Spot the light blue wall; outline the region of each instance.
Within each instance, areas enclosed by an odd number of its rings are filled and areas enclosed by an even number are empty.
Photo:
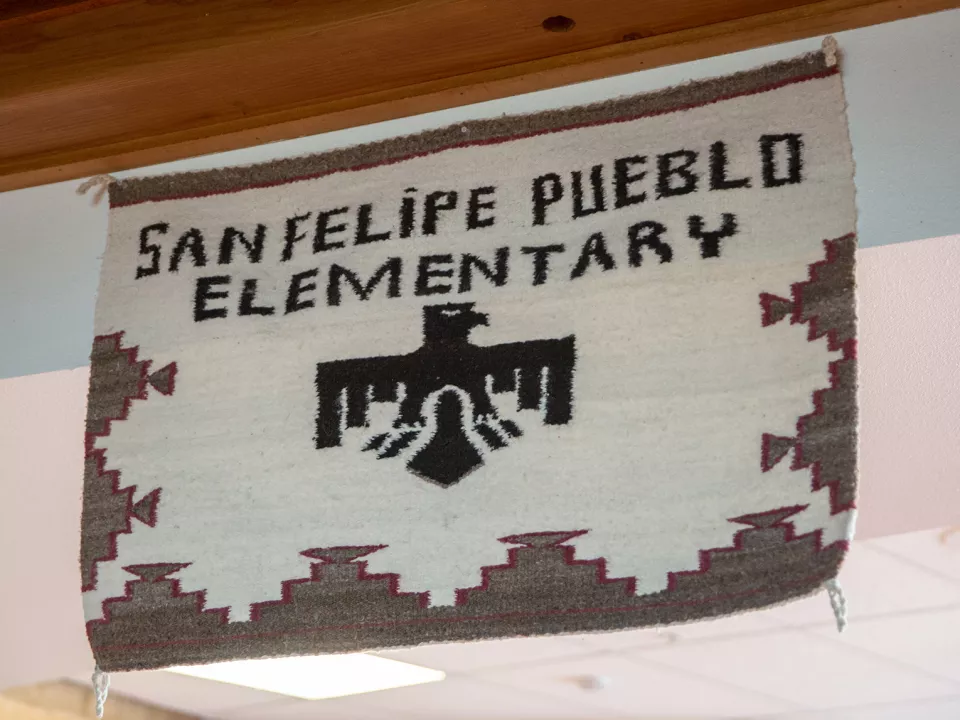
[[[864,247],[960,233],[960,9],[938,14],[839,34],[857,173],[860,242]],[[0,378],[72,368],[87,364],[99,265],[106,234],[106,206],[90,207],[89,200],[75,195],[76,181],[0,194]],[[819,40],[808,40],[694,62],[348,130],[173,163],[122,175],[151,173],[246,163],[313,152],[421,130],[467,119],[565,106],[654,89],[689,80],[741,70],[819,47]]]
[[[0,194],[0,378],[78,367],[87,364],[92,337],[93,310],[99,275],[100,258],[106,241],[107,219],[105,207],[91,208],[89,200],[75,195],[76,182],[32,188]]]

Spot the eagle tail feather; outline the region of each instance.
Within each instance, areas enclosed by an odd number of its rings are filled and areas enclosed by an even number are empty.
[[[482,421],[474,424],[474,429],[492,450],[497,450],[506,447],[508,443],[504,439],[487,421]]]
[[[386,441],[389,437],[389,433],[380,433],[370,438],[369,440],[362,449],[364,451],[370,451],[379,449]]]
[[[384,459],[396,457],[411,444],[420,435],[420,430],[408,430],[397,433],[391,433],[391,438],[384,449],[378,455],[378,459]]]

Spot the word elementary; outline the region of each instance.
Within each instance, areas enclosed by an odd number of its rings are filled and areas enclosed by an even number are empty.
[[[495,248],[488,258],[469,253],[421,255],[415,258],[388,257],[374,270],[365,275],[337,262],[291,274],[281,297],[262,298],[257,278],[238,280],[228,274],[213,274],[196,278],[193,302],[195,322],[231,316],[285,315],[316,307],[321,302],[334,308],[350,298],[364,302],[378,293],[387,298],[470,292],[478,280],[499,288],[514,280],[537,286],[557,278],[577,280],[593,268],[602,271],[641,266],[645,258],[664,264],[673,261],[672,235],[664,224],[650,219],[629,225],[625,239],[615,249],[602,232],[594,232],[573,247],[563,242]],[[464,190],[446,189],[423,191],[408,187],[391,212],[368,203],[309,211],[288,217],[272,226],[260,223],[251,229],[229,226],[214,235],[192,227],[177,232],[169,222],[152,223],[140,229],[137,280],[166,273],[178,273],[184,264],[199,268],[229,266],[242,255],[251,264],[282,263],[357,246],[437,235],[444,230],[481,231],[497,224],[497,186],[485,185]],[[683,149],[651,156],[629,155],[579,171],[542,173],[529,182],[528,210],[530,227],[573,220],[696,192],[731,191],[753,187],[776,188],[804,181],[802,134],[761,135],[754,153],[737,158],[738,175],[726,142],[713,142],[706,153]],[[689,215],[683,233],[699,246],[701,258],[720,258],[724,241],[739,232],[737,216],[727,212],[711,216]],[[561,256],[568,259],[562,272],[557,270]]]

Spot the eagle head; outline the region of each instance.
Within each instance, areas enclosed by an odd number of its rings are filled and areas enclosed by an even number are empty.
[[[481,325],[488,326],[488,315],[474,311],[474,303],[449,303],[445,304],[428,306],[423,308],[424,338],[427,343],[446,343],[452,341],[467,341],[471,330],[475,327]]]

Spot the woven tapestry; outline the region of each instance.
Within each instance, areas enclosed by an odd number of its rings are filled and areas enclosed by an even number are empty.
[[[852,535],[857,473],[854,173],[836,54],[828,49],[734,75],[581,107],[471,122],[406,137],[265,164],[119,181],[110,186],[110,230],[96,311],[87,420],[81,562],[88,635],[98,663],[105,670],[149,668],[250,657],[334,652],[513,636],[598,631],[686,622],[764,607],[816,592],[836,575]]]

